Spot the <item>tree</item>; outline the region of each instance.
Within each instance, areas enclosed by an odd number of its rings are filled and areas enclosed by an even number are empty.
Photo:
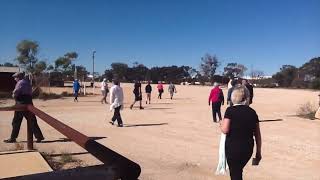
[[[216,56],[214,54],[213,56],[207,53],[204,57],[201,58],[201,61],[200,68],[203,76],[211,80],[213,77],[216,71],[216,70],[220,63],[219,62]]]
[[[18,62],[20,64],[26,67],[27,72],[34,74],[35,73],[40,73],[44,70],[43,67],[44,63],[42,61],[40,64],[36,65],[38,61],[37,55],[39,50],[39,44],[35,41],[27,40],[23,40],[16,45],[16,49],[18,53],[18,55],[16,59]],[[43,70],[40,72],[39,71],[39,70]],[[37,70],[36,68],[37,66]]]
[[[247,69],[244,65],[236,63],[228,63],[226,67],[224,67],[224,75],[230,78],[238,77],[242,77],[244,74],[244,73]]]
[[[62,57],[57,58],[55,61],[55,70],[61,72],[66,80],[66,78],[68,78],[72,77],[73,74],[75,69],[74,70],[75,66],[71,63],[78,57],[78,54],[75,52],[68,52]]]
[[[280,86],[287,87],[291,86],[292,82],[295,78],[297,74],[298,69],[294,66],[290,65],[284,65],[280,68],[280,72],[278,72],[274,75],[272,76]]]
[[[37,75],[41,74],[47,67],[47,65],[45,61],[41,61],[37,62],[34,66],[34,74]]]
[[[128,66],[128,65],[124,63],[112,63],[111,66],[112,71],[113,75],[113,77],[117,76],[116,77],[120,79],[118,80],[125,80],[127,79],[126,74],[127,76]]]
[[[313,77],[319,78],[320,76],[320,57],[317,57],[310,60],[310,61],[304,64],[299,68],[301,73],[308,75],[315,76]]]
[[[18,67],[18,66],[8,62],[3,63],[5,64],[0,64],[0,66],[11,67]]]

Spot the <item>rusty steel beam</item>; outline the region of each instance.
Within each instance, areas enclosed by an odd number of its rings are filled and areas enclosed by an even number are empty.
[[[28,105],[27,108],[28,110],[40,118],[48,124],[73,141],[85,149],[95,157],[106,165],[112,167],[113,170],[117,178],[120,178],[124,180],[136,180],[139,176],[141,172],[141,169],[139,165],[114,151],[91,139],[85,135],[68,126],[56,119],[43,112],[32,105]]]
[[[16,104],[16,105],[4,107],[0,107],[0,111],[27,111],[27,105],[25,104]]]

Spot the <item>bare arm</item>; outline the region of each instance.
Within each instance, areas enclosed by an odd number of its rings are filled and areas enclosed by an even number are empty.
[[[220,124],[220,128],[222,132],[222,133],[227,134],[229,132],[230,128],[230,119],[226,118],[224,118]]]
[[[256,123],[256,129],[254,133],[256,144],[256,157],[257,159],[261,159],[261,150],[262,144],[261,135],[259,123]]]

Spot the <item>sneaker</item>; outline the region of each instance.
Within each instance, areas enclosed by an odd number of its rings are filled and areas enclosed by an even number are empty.
[[[134,108],[133,107],[133,105],[130,105],[130,109]]]
[[[142,107],[140,107],[140,109],[145,109]]]
[[[12,138],[5,140],[2,142],[9,143],[16,143],[16,139],[10,139]]]
[[[114,122],[112,121],[108,122],[112,125],[114,125]]]
[[[123,127],[123,124],[119,124],[118,127]]]

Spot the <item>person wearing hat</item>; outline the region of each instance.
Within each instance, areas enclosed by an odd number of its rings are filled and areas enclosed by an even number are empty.
[[[77,79],[75,79],[73,83],[73,87],[74,97],[74,102],[78,102],[78,97],[79,91],[81,87]]]
[[[222,120],[221,111],[221,105],[225,104],[224,103],[224,96],[222,90],[220,88],[218,83],[216,82],[215,81],[214,86],[210,93],[208,101],[210,107],[210,102],[212,105],[212,110],[213,122],[218,122],[216,117],[217,113],[220,121]]]
[[[37,120],[35,115],[29,111],[16,111],[15,110],[14,115],[12,122],[12,130],[10,138],[6,140],[3,141],[6,143],[12,143],[16,142],[16,138],[18,137],[23,117],[28,118],[26,117],[30,118],[31,122],[31,128],[33,133],[37,140],[36,142],[40,142],[45,139],[44,138],[42,133],[37,123]],[[30,83],[27,79],[24,79],[24,73],[20,72],[18,72],[13,75],[13,77],[17,83],[16,82],[15,88],[13,91],[12,96],[15,100],[16,104],[33,104],[32,99],[32,87]]]
[[[254,138],[256,142],[256,152],[255,157],[253,160],[253,165],[258,165],[262,157],[261,154],[261,148],[262,144],[261,135],[258,116],[255,110],[250,107],[246,104],[247,102],[248,94],[244,91],[246,91],[245,86],[239,85],[234,88],[232,92],[231,99],[233,106],[227,108],[223,120],[220,124],[220,128],[222,133],[226,134],[225,147],[225,153],[230,172],[231,180],[238,180],[242,179],[243,169],[253,154]]]
[[[102,96],[101,103],[103,104],[104,101],[105,103],[106,104],[107,104],[107,100],[106,100],[108,92],[109,92],[108,87],[107,80],[105,77],[101,83],[101,90]]]

